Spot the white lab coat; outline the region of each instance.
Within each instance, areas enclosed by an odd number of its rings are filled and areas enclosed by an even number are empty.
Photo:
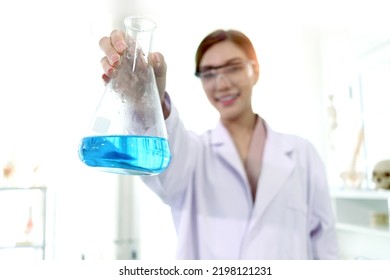
[[[186,130],[178,116],[176,108],[172,106],[171,113],[166,121],[172,158],[170,165],[166,171],[157,176],[143,177],[144,182],[168,204],[171,208],[178,239],[177,252],[177,259],[338,259],[338,247],[334,228],[335,222],[323,165],[313,146],[306,141],[298,137],[275,132],[266,124],[267,135],[262,166],[255,202],[253,202],[246,174],[238,153],[228,132],[222,124],[200,136]]]

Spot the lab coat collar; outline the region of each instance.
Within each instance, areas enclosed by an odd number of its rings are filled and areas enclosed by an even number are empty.
[[[288,178],[295,166],[294,161],[290,159],[294,149],[292,142],[287,140],[282,134],[275,131],[263,120],[266,128],[267,133],[262,163],[262,167],[258,182],[255,202],[254,211],[257,212],[255,216],[259,217],[265,210],[269,204],[276,195]],[[233,141],[229,133],[220,121],[211,133],[211,143],[218,155],[222,158],[240,175],[246,186],[246,190],[248,194],[248,199],[252,202],[248,180],[244,168],[243,164],[240,159],[238,152],[235,148]]]
[[[233,141],[233,140],[225,126],[219,121],[216,127],[211,132],[211,144],[214,148],[214,150],[222,160],[234,170],[243,181],[243,186],[249,185],[247,177],[242,163],[238,152]],[[248,199],[252,200],[250,197],[250,192],[246,189]]]
[[[293,170],[295,167],[295,163],[292,157],[294,150],[294,145],[290,137],[286,137],[286,135],[279,133],[271,129],[269,125],[266,122],[267,136],[265,144],[261,171],[258,183],[258,187],[256,195],[255,210],[257,213],[255,216],[259,217],[265,210],[272,200],[285,184],[291,175]]]

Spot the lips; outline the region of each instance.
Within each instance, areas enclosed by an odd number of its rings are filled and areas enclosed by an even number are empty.
[[[223,104],[224,105],[229,105],[233,103],[234,103],[234,101],[238,98],[240,94],[239,93],[237,94],[231,94],[218,97],[215,98],[216,101]]]

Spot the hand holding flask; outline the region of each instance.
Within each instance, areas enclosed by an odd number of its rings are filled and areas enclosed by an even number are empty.
[[[121,57],[120,62],[107,85],[104,93],[91,122],[90,134],[82,139],[79,148],[79,157],[87,165],[108,172],[131,175],[155,175],[160,173],[168,167],[171,157],[166,129],[159,95],[153,68],[149,61],[149,57],[153,35],[156,26],[154,22],[142,17],[127,17],[124,21],[126,28],[126,34],[125,38],[127,47]]]

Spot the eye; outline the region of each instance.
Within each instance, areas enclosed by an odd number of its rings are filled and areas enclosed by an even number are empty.
[[[225,72],[229,73],[233,73],[240,72],[243,68],[243,64],[241,63],[237,64],[233,64],[226,66],[225,71]]]
[[[208,70],[200,73],[200,78],[205,80],[209,80],[215,78],[216,74],[216,71],[212,70]]]

